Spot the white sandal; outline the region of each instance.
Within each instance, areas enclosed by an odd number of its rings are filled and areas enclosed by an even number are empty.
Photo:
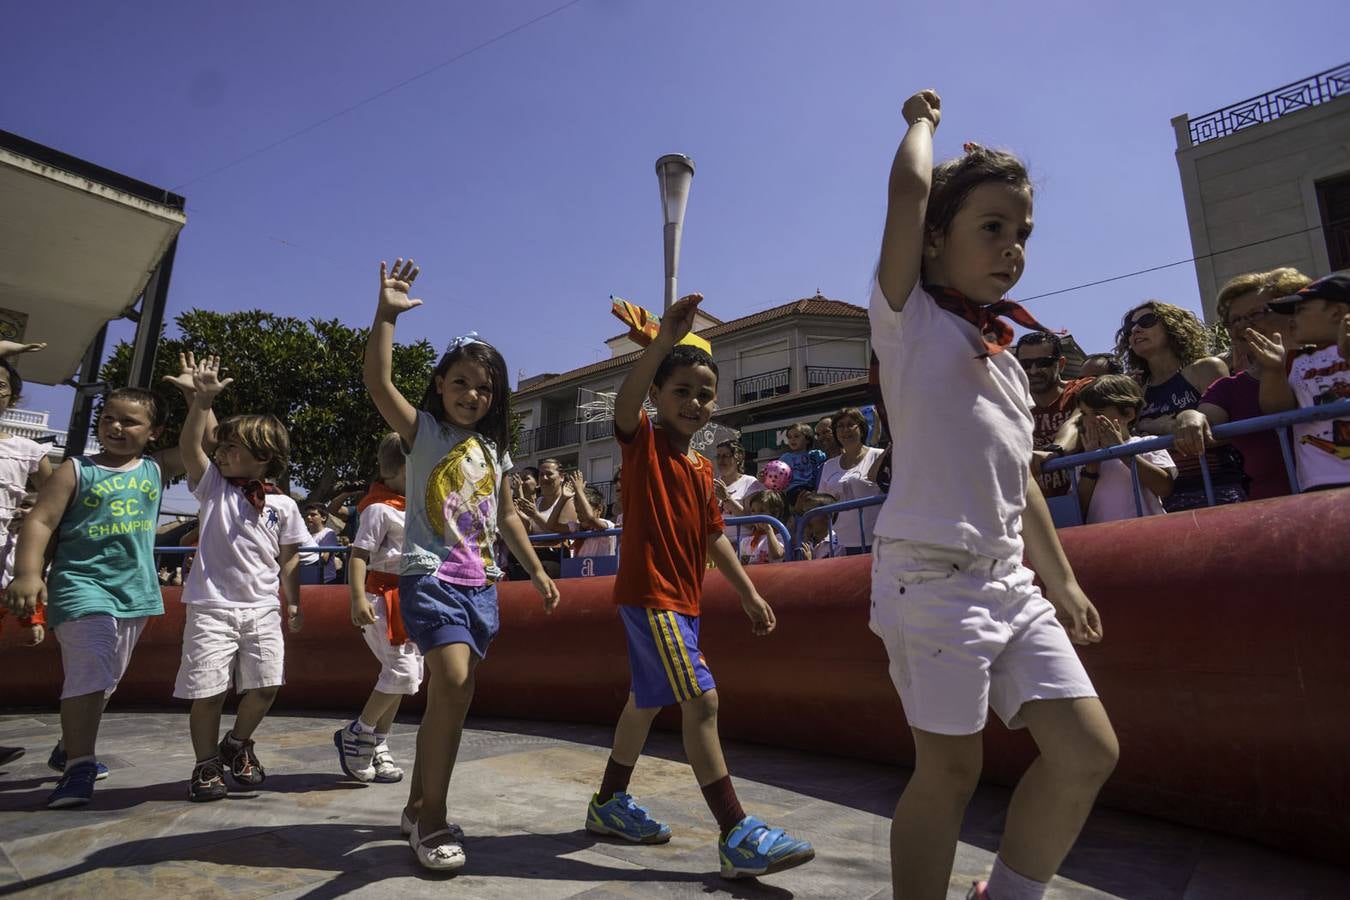
[[[415,820],[411,819],[405,809],[401,813],[400,829],[401,833],[404,837],[409,837],[412,833],[415,827]],[[465,835],[461,827],[455,823],[450,823],[447,829],[450,834],[451,840],[462,845],[465,841]]]
[[[446,828],[425,836],[420,836],[415,824],[409,838],[409,842],[420,864],[427,869],[438,871],[451,871],[464,867],[466,858],[462,845],[454,839],[452,829]],[[445,842],[438,842],[429,847],[422,844],[424,840],[445,837]]]

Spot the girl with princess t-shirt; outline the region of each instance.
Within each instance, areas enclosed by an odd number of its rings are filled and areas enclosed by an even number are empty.
[[[402,827],[419,862],[429,870],[454,870],[464,866],[463,830],[447,821],[446,796],[465,717],[473,694],[473,673],[499,628],[495,582],[504,576],[493,552],[499,531],[513,555],[524,566],[549,611],[557,604],[559,593],[535,554],[513,502],[510,483],[501,476],[510,469],[508,369],[499,351],[472,333],[453,340],[435,368],[419,408],[413,407],[392,382],[392,347],[397,317],[423,303],[407,294],[419,271],[411,260],[398,259],[391,268],[381,262],[379,300],[364,359],[364,382],[379,412],[402,441],[407,459],[405,541],[399,586],[400,610],[406,633],[424,655],[428,694]]]

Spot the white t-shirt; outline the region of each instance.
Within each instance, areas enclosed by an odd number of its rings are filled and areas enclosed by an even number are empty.
[[[332,528],[324,526],[317,533],[309,534],[305,542],[305,546],[336,546],[336,533]],[[322,579],[324,583],[332,582],[336,577],[336,564],[332,554],[327,554],[327,559],[323,566]],[[301,565],[313,565],[320,562],[320,557],[326,555],[319,552],[312,551],[299,553]]]
[[[747,534],[740,539],[739,546],[739,555],[744,565],[763,564],[777,562],[781,562],[784,557],[777,560],[773,559],[770,548],[770,541],[768,535],[762,534]]]
[[[844,552],[840,543],[836,537],[827,537],[816,543],[811,546],[811,559],[816,560],[843,556]]]
[[[352,546],[367,551],[369,555],[368,570],[399,574],[404,543],[405,512],[395,508],[386,503],[372,503],[359,515],[359,524]]]
[[[1131,466],[1128,460],[1115,459],[1102,462],[1099,468],[1099,476],[1090,501],[1086,518],[1088,524],[1136,518],[1136,509]],[[1165,450],[1139,452],[1138,458],[1175,473],[1176,467],[1169,453]],[[1142,507],[1144,516],[1166,514],[1161,501],[1156,495],[1141,484]],[[1133,436],[1126,441],[1127,446],[1147,439],[1143,437]]]
[[[765,486],[754,476],[747,474],[742,474],[732,482],[726,483],[727,492],[730,499],[740,503],[743,509],[742,515],[748,514],[746,499],[765,490]],[[729,516],[733,514],[727,503],[723,501],[722,508],[723,516]]]
[[[269,607],[279,603],[280,579],[279,553],[282,545],[304,546],[311,540],[298,507],[293,499],[283,494],[267,494],[263,511],[256,511],[240,489],[228,482],[212,462],[199,483],[191,488],[200,503],[198,550],[182,592],[182,602],[236,608]]]
[[[1350,483],[1350,419],[1337,419],[1293,425],[1295,440],[1300,488],[1304,490],[1325,485],[1345,485]],[[1350,397],[1350,361],[1341,357],[1335,344],[1309,351],[1295,351],[1291,358],[1288,380],[1300,406],[1304,408],[1330,403]]]
[[[7,531],[9,523],[27,491],[27,483],[30,476],[37,472],[46,450],[42,445],[25,437],[11,435],[0,440],[0,535]]]
[[[882,494],[880,487],[868,477],[873,466],[885,452],[883,448],[867,447],[859,463],[850,468],[844,470],[841,456],[827,460],[821,472],[818,491],[834,495],[840,501],[858,499]],[[838,544],[841,548],[857,548],[871,545],[874,531],[881,509],[879,505],[856,510],[846,510],[837,514],[834,529]],[[862,526],[860,531],[859,511],[862,515]]]
[[[611,556],[617,555],[617,536],[606,536],[602,537],[591,537],[582,539],[580,548],[574,553],[574,557],[588,557]],[[600,527],[593,530],[608,530],[616,527],[612,521],[600,517],[597,521]],[[593,529],[584,529],[579,522],[574,522],[569,525],[570,530],[574,532]]]
[[[1026,501],[1034,422],[1028,380],[1011,349],[990,356],[975,325],[942,309],[917,283],[900,313],[893,311],[875,281],[869,308],[872,344],[880,365],[880,380],[893,438],[893,479],[874,531],[880,536],[955,547],[998,560],[1018,560],[1022,557],[1021,520]]]

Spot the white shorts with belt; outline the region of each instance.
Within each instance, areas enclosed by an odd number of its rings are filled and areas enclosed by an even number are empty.
[[[1021,563],[982,557],[960,548],[878,537],[873,546],[870,628],[886,643],[890,674],[912,728],[947,735],[971,735],[984,729],[990,707],[1009,728],[1024,728],[1019,713],[1024,703],[1036,700],[1096,697],[1096,692],[1063,626],[1056,619],[1054,608],[1034,583],[1035,574]]]

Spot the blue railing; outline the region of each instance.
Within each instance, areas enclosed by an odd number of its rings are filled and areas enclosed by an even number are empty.
[[[1350,398],[1326,404],[1226,423],[1212,428],[1211,432],[1217,441],[1273,429],[1279,441],[1291,492],[1300,492],[1288,428],[1293,425],[1350,415]],[[1143,498],[1137,468],[1137,454],[1151,450],[1170,449],[1175,443],[1174,435],[1165,435],[1100,450],[1066,456],[1046,462],[1041,469],[1046,473],[1066,469],[1070,470],[1072,485],[1070,494],[1077,503],[1078,467],[1107,460],[1129,458],[1137,515],[1143,516]],[[1206,454],[1198,456],[1207,506],[1216,505]]]
[[[792,560],[795,549],[790,542],[791,536],[786,526],[775,517],[764,515],[746,515],[724,518],[724,525],[736,525],[736,537],[734,541],[738,549],[741,532],[741,527],[745,525],[766,524],[774,528],[783,542],[785,550],[785,560]],[[596,537],[617,536],[622,534],[622,527],[600,530],[530,535],[530,542],[537,543],[568,541]]]

